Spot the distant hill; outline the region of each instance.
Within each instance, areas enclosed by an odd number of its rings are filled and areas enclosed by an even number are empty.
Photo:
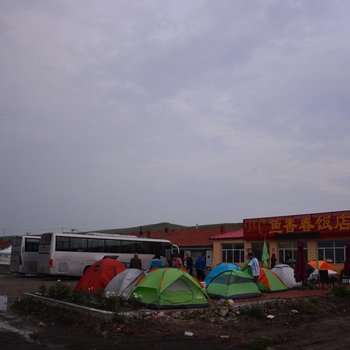
[[[159,231],[163,232],[167,230],[168,231],[174,231],[181,230],[192,229],[197,227],[197,225],[191,226],[187,226],[175,224],[164,222],[161,223],[151,224],[133,227],[128,228],[112,229],[106,229],[90,231],[91,232],[97,232],[111,234],[133,234],[141,232],[146,233],[147,231],[152,232]],[[222,226],[226,227],[231,226],[233,231],[242,227],[242,223],[220,223],[217,224],[198,225],[198,228],[205,229],[215,228]]]
[[[93,232],[107,233],[112,234],[125,234],[138,232],[143,231],[141,232],[153,231],[151,232],[158,231],[164,231],[165,229],[172,230],[176,230],[188,228],[186,226],[180,225],[164,222],[160,223],[144,225],[126,228],[94,230]]]

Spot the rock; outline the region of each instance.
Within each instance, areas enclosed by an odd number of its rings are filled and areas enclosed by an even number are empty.
[[[182,315],[181,312],[176,312],[172,314],[172,318],[179,319],[180,319]]]
[[[227,316],[227,315],[229,312],[229,310],[225,308],[221,308],[219,309],[218,310],[218,314],[223,317]]]
[[[189,337],[193,336],[193,332],[185,331],[184,334],[186,336],[191,336]]]

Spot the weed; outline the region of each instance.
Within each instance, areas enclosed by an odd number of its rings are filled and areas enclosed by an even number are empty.
[[[48,289],[46,285],[42,284],[39,288],[39,292],[42,296],[46,296],[48,293]]]
[[[261,305],[257,304],[258,305],[253,305],[246,308],[242,308],[241,310],[241,314],[243,314],[253,318],[260,319],[264,318],[265,316],[265,311],[263,307]]]
[[[129,303],[132,307],[134,309],[138,309],[142,308],[143,304],[142,304],[140,296],[135,293],[133,293],[129,299]]]
[[[348,289],[344,286],[340,285],[341,286],[334,287],[332,290],[332,294],[336,297],[346,298],[350,298],[350,290]]]
[[[49,296],[55,299],[66,300],[70,300],[71,298],[72,291],[70,287],[66,284],[61,282],[58,282],[58,283],[50,287],[48,291],[48,296]]]
[[[101,299],[101,303],[104,308],[109,311],[117,312],[121,309],[122,301],[121,299],[115,296],[111,296],[107,297],[105,296]]]
[[[20,313],[29,314],[31,314],[34,310],[35,312],[35,306],[29,298],[25,298],[25,299],[18,300],[13,304],[11,305],[11,309],[12,309]]]
[[[124,314],[120,313],[115,313],[113,316],[112,322],[113,320],[113,322],[122,323],[126,323],[127,320]]]
[[[276,342],[274,339],[263,337],[258,337],[253,339],[246,344],[248,350],[264,350],[277,343]]]
[[[291,303],[292,308],[297,310],[301,313],[307,314],[308,315],[312,315],[314,316],[319,315],[320,311],[320,310],[316,301],[312,302],[313,301],[306,301],[302,299],[298,300],[295,300],[295,301]]]
[[[95,293],[72,290],[70,286],[61,282],[59,282],[52,286],[48,289],[45,285],[40,286],[39,291],[41,295],[44,295],[54,299],[67,301],[79,304],[84,305],[95,307],[106,310],[115,312],[119,311],[123,307],[123,303],[122,299],[112,294],[107,296],[102,288]],[[136,301],[134,305],[134,309],[139,305]]]

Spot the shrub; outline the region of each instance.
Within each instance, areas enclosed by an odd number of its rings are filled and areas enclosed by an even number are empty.
[[[58,282],[58,283],[50,287],[48,291],[48,296],[54,298],[54,299],[67,300],[71,300],[72,290],[67,284],[60,282]]]
[[[142,304],[140,296],[135,293],[133,293],[129,299],[129,303],[134,309],[138,309],[142,308],[143,304]]]
[[[242,309],[241,308],[241,313],[250,317],[258,319],[261,319],[265,317],[265,311],[263,307],[261,305],[257,304],[258,305],[253,305],[249,307]]]
[[[72,289],[69,285],[59,282],[49,288],[44,285],[40,286],[39,291],[40,294],[54,299],[67,301],[89,306],[95,307],[106,310],[110,311],[115,312],[119,311],[124,303],[122,299],[116,296],[112,293],[106,295],[103,289],[98,290],[96,293],[79,291]],[[136,303],[132,306],[136,307]]]
[[[42,284],[39,288],[39,292],[42,296],[46,296],[48,293],[48,289],[46,285]]]
[[[335,286],[332,290],[332,293],[335,297],[350,298],[350,290],[346,288],[346,286],[341,285],[336,287]]]

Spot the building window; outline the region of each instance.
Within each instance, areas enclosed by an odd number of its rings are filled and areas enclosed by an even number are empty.
[[[240,263],[244,262],[244,244],[242,243],[235,243],[231,244],[222,244],[222,262],[229,263]]]
[[[255,257],[260,261],[262,257],[263,245],[264,242],[252,242],[251,245],[251,249]],[[267,242],[268,249],[269,251],[269,245]]]
[[[324,260],[331,263],[343,263],[345,259],[345,253],[346,245],[350,243],[350,241],[342,240],[328,240],[326,241],[318,241],[318,256],[320,260]]]
[[[279,244],[279,261],[280,263],[291,264],[293,265],[296,261],[297,251],[297,241],[280,241]],[[308,243],[304,242],[304,254],[306,261],[307,259],[307,244]]]

